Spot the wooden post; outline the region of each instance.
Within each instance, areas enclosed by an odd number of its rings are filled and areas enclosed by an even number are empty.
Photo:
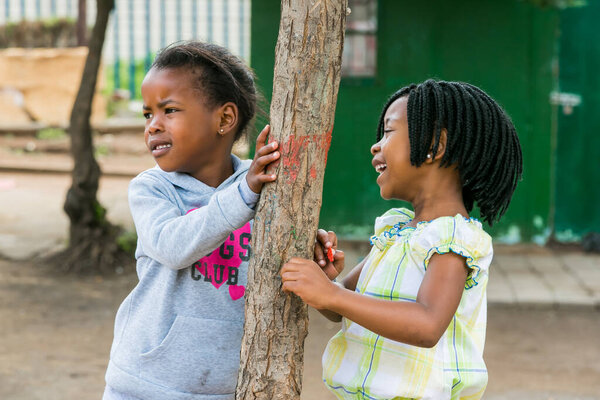
[[[254,253],[249,266],[246,300],[246,316],[236,399],[290,400],[299,399],[302,385],[303,348],[308,326],[307,308],[299,298],[282,292],[279,272],[284,262],[294,256],[312,258],[321,202],[323,178],[333,126],[336,100],[339,86],[347,4],[347,0],[282,0],[279,32],[276,50],[273,92],[270,114],[271,137],[280,143],[281,161],[277,169],[278,179],[275,183],[266,185],[259,201],[253,229],[252,248]]]

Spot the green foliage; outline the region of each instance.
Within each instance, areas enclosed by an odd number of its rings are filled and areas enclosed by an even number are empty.
[[[110,152],[110,150],[108,146],[104,144],[98,144],[100,145],[96,145],[94,149],[94,153],[95,157],[104,156],[108,155]]]
[[[106,210],[100,203],[96,201],[94,204],[94,211],[95,221],[101,226],[105,224],[106,222]]]
[[[77,46],[76,25],[76,20],[72,18],[52,18],[43,20],[33,21],[25,20],[0,26],[0,48],[16,47],[31,48],[43,47],[46,48],[56,48],[73,47]]]
[[[106,76],[104,94],[108,96],[112,96],[116,89],[125,89],[129,90],[131,77],[130,74],[130,62],[127,60],[121,60],[118,65],[118,68],[120,80],[120,84],[118,88],[115,85],[115,70],[116,72],[115,64],[109,65],[105,67],[105,78]],[[140,93],[141,84],[146,73],[146,59],[135,60],[134,65],[134,84],[135,90],[131,99],[141,99],[141,91]],[[152,54],[150,59],[154,59],[154,54]]]
[[[78,21],[74,18],[67,17],[61,18],[55,17],[51,17],[40,21],[44,27],[45,28],[51,30],[61,26],[75,26],[77,22]]]
[[[117,237],[116,241],[119,248],[128,254],[134,255],[136,249],[137,243],[137,235],[135,231],[124,231]]]
[[[61,139],[67,136],[65,130],[58,128],[44,128],[40,130],[39,130],[36,135],[37,138],[43,140],[54,140]]]

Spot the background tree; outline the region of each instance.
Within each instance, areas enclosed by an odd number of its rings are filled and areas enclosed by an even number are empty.
[[[312,258],[321,202],[323,178],[333,125],[336,101],[340,78],[347,1],[307,0],[283,0],[281,6],[281,19],[276,50],[273,92],[270,114],[272,137],[280,143],[281,161],[278,167],[278,181],[264,187],[258,206],[253,229],[252,246],[254,254],[250,262],[246,298],[246,317],[241,352],[241,364],[236,393],[236,399],[290,400],[299,398],[302,384],[303,348],[308,326],[307,308],[299,298],[282,292],[279,271],[285,261],[294,256]]]
[[[87,45],[87,23],[86,25],[87,17],[87,5],[86,0],[78,0],[78,16],[76,25],[77,41],[77,46],[83,46]]]
[[[64,209],[70,220],[69,243],[67,249],[53,256],[52,261],[66,270],[80,272],[107,271],[123,260],[124,252],[120,250],[115,241],[120,229],[107,222],[105,210],[97,200],[97,190],[101,172],[94,156],[90,119],[97,78],[109,15],[114,6],[114,0],[97,0],[97,11],[95,23],[89,40],[88,51],[81,82],[70,117],[69,133],[71,140],[71,151],[74,161],[74,167],[72,173],[72,185],[68,191],[64,205]]]

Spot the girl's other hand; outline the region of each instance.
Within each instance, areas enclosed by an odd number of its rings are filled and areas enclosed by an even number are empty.
[[[276,181],[276,175],[267,172],[267,168],[274,163],[280,158],[280,153],[276,150],[278,147],[278,143],[274,141],[268,144],[265,143],[270,130],[270,126],[266,125],[257,138],[255,156],[252,163],[249,168],[246,178],[248,185],[253,192],[260,193],[264,183]]]
[[[283,283],[282,290],[287,293],[294,293],[300,297],[308,305],[316,309],[328,309],[329,302],[338,290],[342,290],[339,286],[330,281],[323,270],[313,261],[294,257],[287,262],[283,267],[280,273]]]
[[[314,260],[322,269],[330,280],[334,279],[343,271],[345,264],[345,256],[343,251],[337,249],[338,242],[336,234],[331,231],[326,231],[320,228],[317,233],[317,237],[314,250]]]

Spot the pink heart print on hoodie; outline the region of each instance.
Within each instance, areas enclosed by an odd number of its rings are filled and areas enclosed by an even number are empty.
[[[243,297],[245,293],[245,286],[237,284],[239,275],[238,267],[245,261],[250,259],[251,252],[250,248],[251,230],[251,226],[249,222],[242,227],[232,232],[221,246],[216,249],[210,254],[200,259],[192,265],[200,272],[206,282],[211,282],[216,289],[219,289],[223,284],[227,284],[228,290],[232,300],[237,300]],[[197,280],[201,279],[199,276]]]

